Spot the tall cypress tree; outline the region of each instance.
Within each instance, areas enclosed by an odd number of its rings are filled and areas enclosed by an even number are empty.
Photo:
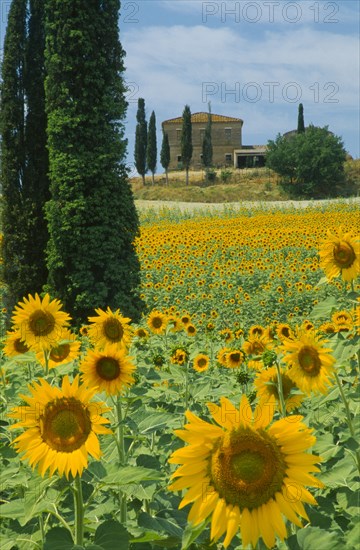
[[[303,104],[301,103],[299,104],[298,113],[298,120],[297,133],[303,133],[305,132],[304,115]]]
[[[212,165],[213,154],[212,139],[211,131],[212,127],[211,112],[211,107],[209,102],[208,122],[205,130],[204,137],[202,145],[202,158],[206,171],[206,178],[208,181],[208,176],[209,170]]]
[[[6,287],[5,305],[11,310],[16,302],[24,295],[27,289],[27,285],[23,278],[23,267],[26,254],[26,237],[27,223],[24,211],[24,200],[23,196],[25,165],[25,100],[24,77],[26,37],[26,0],[13,0],[9,11],[7,28],[4,43],[4,52],[3,56],[0,113],[1,147],[2,220],[2,227],[3,237],[2,242],[3,276]]]
[[[181,147],[181,156],[183,165],[186,171],[186,186],[189,182],[189,169],[193,151],[192,138],[192,132],[191,113],[189,105],[185,105],[182,117]]]
[[[51,198],[47,205],[50,238],[48,247],[49,289],[63,301],[65,309],[70,312],[77,324],[84,322],[96,307],[120,308],[121,312],[135,320],[139,319],[142,305],[136,291],[140,281],[140,268],[134,245],[139,226],[132,193],[128,180],[125,158],[127,142],[124,138],[124,120],[126,109],[123,59],[125,54],[119,40],[118,20],[120,0],[109,0],[103,2],[84,0],[46,0],[46,49],[45,53],[47,76],[45,88],[48,120],[48,136],[51,186]]]
[[[137,121],[135,139],[135,150],[134,154],[135,160],[135,165],[138,172],[142,177],[143,185],[145,185],[145,175],[147,171],[146,159],[147,141],[147,125],[145,111],[145,100],[142,98],[138,98],[138,108],[136,117]]]
[[[47,118],[45,112],[45,92],[44,88],[45,70],[44,64],[45,32],[44,25],[45,21],[44,0],[30,0],[30,12],[26,53],[25,85],[27,104],[27,111],[25,129],[25,142],[26,160],[24,194],[27,221],[26,258],[24,270],[29,292],[40,292],[47,280],[48,274],[45,257],[45,251],[48,239],[48,232],[44,209],[45,204],[50,198],[48,173],[49,169],[46,128],[47,124]]]
[[[170,162],[171,158],[170,153],[170,149],[169,138],[167,133],[163,131],[163,137],[161,150],[160,155],[160,160],[162,165],[165,170],[166,178],[166,185],[168,185],[168,169]]]
[[[146,153],[147,165],[152,174],[152,183],[154,186],[154,174],[156,170],[157,160],[157,151],[156,128],[156,119],[154,111],[152,111],[149,121],[149,124],[147,140],[147,148]]]

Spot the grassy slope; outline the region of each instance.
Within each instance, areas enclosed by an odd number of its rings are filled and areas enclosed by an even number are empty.
[[[167,187],[164,174],[155,175],[155,186],[151,182],[151,176],[146,176],[146,187],[143,186],[141,178],[132,178],[131,182],[135,199],[192,202],[218,203],[233,202],[245,200],[266,201],[289,200],[288,195],[282,190],[277,182],[277,175],[267,168],[231,170],[231,176],[226,183],[222,182],[221,175],[221,170],[217,170],[217,179],[215,183],[210,185],[205,185],[205,171],[190,172],[190,184],[186,188],[185,181],[185,172],[177,171],[169,173],[169,183]],[[346,168],[347,178],[357,182],[358,195],[360,191],[360,159],[346,162]]]

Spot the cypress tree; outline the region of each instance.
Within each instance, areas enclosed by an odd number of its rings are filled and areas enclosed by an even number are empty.
[[[137,121],[135,139],[135,151],[134,155],[135,159],[135,165],[138,172],[142,177],[143,185],[145,185],[145,175],[147,171],[146,161],[147,139],[147,125],[145,111],[145,100],[142,98],[138,98],[138,108],[136,117]]]
[[[24,277],[28,285],[27,291],[32,293],[41,291],[47,280],[48,274],[45,257],[45,251],[48,239],[48,232],[44,209],[45,204],[50,198],[48,173],[49,167],[46,130],[47,124],[47,118],[45,112],[45,98],[44,81],[45,77],[44,58],[45,40],[44,17],[44,0],[30,0],[30,13],[26,54],[25,86],[27,101],[27,111],[25,129],[25,139],[26,161],[24,193],[26,214],[28,222],[27,227],[26,252],[25,268],[27,272]]]
[[[156,170],[157,160],[157,151],[156,128],[156,119],[154,111],[152,111],[149,121],[149,126],[148,130],[146,155],[147,165],[152,174],[152,183],[154,186],[154,174]]]
[[[192,138],[192,132],[191,113],[189,105],[185,105],[182,117],[181,147],[181,156],[183,165],[186,171],[186,186],[189,182],[189,169],[193,151]]]
[[[206,179],[208,179],[208,175],[209,169],[212,165],[213,153],[212,140],[211,131],[212,127],[211,112],[211,107],[209,102],[208,122],[205,130],[204,137],[202,145],[202,158],[206,171]]]
[[[160,160],[162,165],[165,170],[166,178],[166,185],[168,185],[168,169],[170,162],[171,157],[170,156],[170,148],[168,135],[167,133],[163,131],[163,137],[161,151],[160,156]]]
[[[304,115],[303,104],[301,103],[299,104],[298,113],[298,120],[297,133],[304,133],[305,131],[304,119]]]
[[[125,54],[119,41],[118,18],[120,5],[119,0],[100,2],[85,0],[46,0],[46,46],[45,55],[47,75],[45,86],[47,112],[51,191],[51,200],[46,204],[50,238],[48,247],[49,289],[63,301],[64,307],[73,317],[78,325],[98,307],[120,308],[121,312],[135,320],[139,320],[142,304],[136,292],[140,279],[139,263],[133,242],[138,233],[138,219],[128,178],[125,160],[127,142],[124,138],[124,120],[126,109],[123,59]]]
[[[25,101],[24,78],[26,35],[26,0],[13,0],[9,11],[7,28],[4,43],[4,51],[2,67],[2,77],[0,107],[1,150],[2,219],[2,227],[3,237],[2,241],[3,277],[6,288],[6,293],[4,303],[10,311],[17,301],[24,296],[28,286],[23,279],[23,267],[26,254],[26,237],[27,223],[24,208],[24,199],[23,195],[25,166]]]

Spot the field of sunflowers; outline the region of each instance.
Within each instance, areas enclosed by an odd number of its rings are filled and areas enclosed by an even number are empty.
[[[78,332],[72,328],[71,319],[56,296],[28,295],[12,311],[12,328],[3,338],[1,372],[1,515],[0,538],[2,550],[156,550],[167,548],[178,550],[266,550],[357,550],[360,537],[359,491],[360,453],[359,393],[360,349],[360,212],[357,204],[349,202],[309,207],[303,210],[226,209],[222,212],[183,213],[166,209],[141,215],[141,233],[136,244],[142,268],[141,295],[148,309],[139,325],[123,315],[122,309],[112,310],[104,303]]]

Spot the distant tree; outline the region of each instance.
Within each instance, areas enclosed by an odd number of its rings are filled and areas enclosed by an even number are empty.
[[[212,137],[211,133],[212,127],[211,110],[211,106],[209,101],[209,105],[208,120],[207,125],[205,129],[204,137],[202,145],[202,160],[205,167],[206,175],[206,180],[208,180],[208,176],[209,170],[212,165],[213,156]]]
[[[142,177],[143,185],[145,185],[145,175],[147,172],[146,156],[147,148],[147,124],[145,112],[145,100],[142,98],[138,98],[138,108],[136,117],[137,121],[135,137],[135,151],[134,155],[135,159],[135,165],[138,172]]]
[[[24,261],[26,254],[27,217],[24,208],[24,198],[23,194],[25,166],[25,85],[24,80],[26,40],[26,0],[13,0],[9,11],[7,28],[4,43],[4,53],[2,62],[0,112],[1,149],[2,225],[2,253],[3,263],[2,267],[3,279],[6,285],[5,304],[10,311],[17,301],[23,297],[28,287],[28,281],[23,278]]]
[[[171,158],[170,155],[170,151],[169,138],[167,133],[163,131],[163,137],[161,151],[160,156],[160,160],[162,165],[165,170],[166,178],[166,185],[168,185],[168,169],[170,162]]]
[[[304,119],[304,115],[303,104],[301,103],[299,104],[298,113],[298,120],[297,133],[304,133],[305,131]]]
[[[149,121],[148,133],[147,138],[147,144],[146,155],[147,165],[152,174],[152,183],[154,186],[154,175],[156,170],[157,160],[157,150],[156,127],[156,119],[154,111],[152,111]]]
[[[125,55],[119,40],[118,20],[120,0],[108,0],[104,2],[90,2],[86,0],[45,0],[46,12],[46,103],[48,118],[48,137],[51,185],[51,199],[46,206],[50,237],[48,248],[49,281],[48,290],[61,300],[77,325],[86,321],[97,307],[117,309],[134,320],[140,319],[142,304],[137,292],[140,282],[140,265],[136,254],[134,241],[139,231],[139,223],[125,163],[127,142],[124,138],[126,107],[123,59]]]
[[[189,169],[192,157],[193,152],[192,137],[192,132],[191,113],[189,105],[185,105],[182,117],[181,147],[181,155],[182,163],[185,168],[186,172],[186,186],[189,182]]]
[[[329,132],[328,127],[321,128],[310,125],[304,133],[296,134],[289,136],[282,136],[278,135],[275,141],[269,141],[266,162],[268,166],[280,175],[282,187],[293,197],[319,198],[335,196],[341,193],[341,189],[345,181],[344,165],[346,158],[346,152],[341,138]]]

